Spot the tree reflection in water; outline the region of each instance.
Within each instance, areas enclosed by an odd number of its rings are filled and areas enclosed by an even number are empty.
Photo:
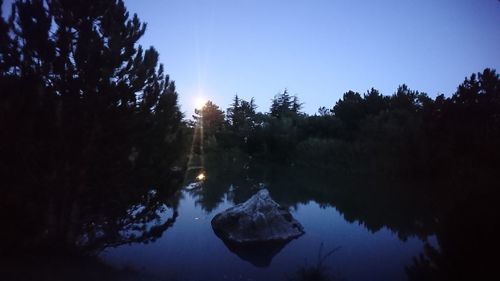
[[[80,245],[84,249],[97,252],[101,251],[108,247],[114,247],[125,244],[136,243],[147,243],[152,242],[163,235],[164,232],[174,224],[178,216],[177,205],[179,195],[170,196],[167,200],[158,200],[156,190],[152,190],[142,197],[143,201],[137,203],[127,210],[123,212],[123,216],[106,220],[99,224],[93,222],[81,236]]]
[[[407,267],[406,271],[410,280],[488,280],[492,278],[491,272],[496,271],[497,261],[495,257],[500,249],[496,233],[500,227],[498,213],[492,212],[498,204],[498,199],[493,196],[487,197],[476,194],[458,204],[447,213],[443,215],[436,229],[439,247],[437,248],[427,243],[422,255],[414,258],[413,264]]]
[[[313,201],[325,207],[330,206],[334,207],[350,222],[358,221],[373,233],[385,227],[397,234],[402,241],[414,235],[425,241],[432,235],[436,235],[440,245],[432,245],[427,241],[423,254],[415,259],[406,269],[408,277],[412,280],[461,280],[481,276],[494,268],[492,259],[487,257],[487,253],[495,253],[499,248],[492,235],[499,226],[498,214],[494,214],[496,197],[491,194],[493,179],[486,176],[479,181],[461,176],[449,181],[433,177],[390,177],[383,175],[362,175],[340,173],[308,167],[259,162],[235,151],[228,153],[216,153],[206,156],[212,160],[206,162],[206,172],[208,176],[201,188],[191,191],[198,198],[197,202],[207,211],[212,211],[227,198],[235,204],[243,202],[258,190],[261,183],[265,183],[274,199],[283,206],[293,207]],[[248,257],[232,250],[247,261]],[[450,190],[455,190],[454,194],[447,193]]]
[[[5,280],[146,280],[157,280],[152,276],[148,276],[131,268],[116,269],[103,263],[96,255],[106,248],[133,243],[150,243],[161,237],[170,228],[174,225],[178,216],[178,205],[180,192],[171,192],[180,188],[182,181],[182,175],[175,173],[166,178],[169,185],[159,189],[152,189],[142,194],[138,192],[136,196],[117,193],[108,203],[95,199],[89,206],[81,205],[83,211],[91,208],[92,212],[82,212],[82,219],[77,228],[75,247],[55,247],[53,243],[45,243],[38,247],[26,248],[18,247],[14,244],[2,246],[6,251],[1,256],[0,279]],[[103,205],[98,211],[91,206]]]

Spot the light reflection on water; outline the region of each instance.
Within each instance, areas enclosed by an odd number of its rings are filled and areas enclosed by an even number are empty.
[[[199,181],[203,181],[206,177],[204,172],[202,172],[196,176],[196,179]]]
[[[292,210],[292,214],[304,226],[306,234],[286,245],[273,259],[270,266],[264,268],[256,267],[229,251],[221,240],[213,233],[210,222],[214,215],[234,205],[226,198],[213,212],[206,212],[196,202],[196,198],[185,190],[179,205],[179,216],[173,227],[169,229],[155,243],[126,245],[105,250],[100,256],[108,263],[117,267],[127,267],[162,279],[189,280],[287,280],[287,276],[292,276],[297,269],[306,264],[313,265],[316,261],[320,244],[324,242],[324,253],[340,245],[340,250],[326,260],[329,272],[348,280],[406,280],[404,267],[410,264],[413,257],[422,251],[423,242],[416,238],[410,238],[405,242],[401,241],[396,234],[385,228],[373,233],[356,222],[349,224],[334,207],[321,207],[316,203],[299,204],[297,208]]]

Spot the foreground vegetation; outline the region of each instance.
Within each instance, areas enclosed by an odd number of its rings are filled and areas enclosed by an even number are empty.
[[[16,1],[7,22],[0,16],[0,155],[0,175],[3,179],[0,201],[3,211],[1,217],[7,228],[3,232],[4,239],[0,248],[31,249],[45,245],[51,249],[96,251],[105,246],[156,238],[176,217],[153,227],[146,223],[158,217],[158,211],[167,207],[176,207],[170,200],[182,182],[173,166],[182,164],[182,153],[184,145],[182,115],[178,107],[175,85],[158,62],[158,54],[154,48],[143,49],[137,43],[146,30],[136,15],[130,16],[122,1]]]

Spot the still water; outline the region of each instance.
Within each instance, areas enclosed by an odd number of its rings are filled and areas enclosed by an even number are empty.
[[[360,221],[345,218],[333,205],[318,204],[315,200],[299,203],[290,208],[292,214],[304,227],[306,234],[290,242],[273,257],[268,266],[255,266],[257,262],[244,259],[234,253],[214,234],[210,222],[216,214],[234,205],[230,192],[225,193],[220,201],[214,208],[203,208],[198,193],[184,189],[178,207],[179,216],[173,226],[163,233],[161,237],[152,243],[124,245],[114,248],[108,248],[100,256],[107,263],[117,268],[128,268],[161,280],[290,280],[301,267],[316,265],[320,248],[323,243],[322,255],[337,247],[341,247],[335,253],[327,258],[324,263],[329,275],[340,280],[406,280],[405,266],[410,265],[413,257],[422,252],[424,241],[414,235],[401,240],[397,234],[385,227],[375,230],[370,230]],[[432,236],[427,239],[432,244],[437,244]],[[167,211],[163,214],[166,218],[171,216],[171,212]]]

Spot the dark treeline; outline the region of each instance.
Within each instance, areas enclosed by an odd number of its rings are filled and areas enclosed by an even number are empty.
[[[383,95],[373,88],[364,94],[349,91],[331,108],[321,107],[316,114],[311,116],[301,112],[301,104],[296,96],[291,96],[287,90],[273,98],[269,112],[263,113],[257,112],[254,100],[246,101],[236,95],[226,114],[216,105],[209,101],[194,117],[196,121],[202,115],[208,147],[219,148],[237,148],[250,155],[291,165],[300,164],[355,174],[377,173],[377,174],[438,176],[452,172],[468,173],[472,175],[491,175],[498,164],[499,151],[496,146],[500,138],[500,121],[498,117],[500,110],[499,77],[494,70],[486,69],[481,73],[473,74],[462,83],[451,97],[440,95],[433,99],[426,94],[409,89],[407,85],[401,85],[392,96]]]
[[[258,113],[253,100],[247,101],[235,97],[226,114],[216,105],[210,102],[196,114],[195,119],[202,117],[205,130],[206,150],[208,154],[206,188],[196,191],[204,208],[211,211],[228,193],[235,202],[246,200],[263,181],[280,203],[291,206],[311,200],[337,208],[348,221],[359,221],[372,231],[387,227],[404,239],[415,234],[425,240],[429,235],[437,235],[439,250],[428,244],[424,252],[407,270],[410,280],[462,280],[479,279],[494,271],[494,260],[487,256],[500,248],[494,234],[499,225],[498,214],[498,172],[500,168],[500,77],[494,70],[487,69],[467,77],[450,98],[440,95],[433,99],[424,93],[409,89],[406,85],[400,86],[392,96],[386,96],[373,89],[364,94],[349,91],[333,106],[320,108],[317,114],[311,116],[303,113],[298,98],[285,91],[274,98],[267,113]]]
[[[158,217],[158,211],[168,206],[175,207],[175,202],[168,203],[181,183],[174,167],[182,164],[181,154],[185,145],[182,115],[178,107],[175,85],[158,62],[159,55],[153,47],[144,49],[137,43],[145,31],[146,25],[140,22],[136,15],[130,16],[121,0],[97,1],[34,0],[13,2],[9,18],[0,17],[0,174],[2,180],[0,202],[3,224],[1,250],[12,247],[17,253],[43,245],[50,245],[50,250],[84,248],[94,251],[110,245],[154,239],[175,221],[176,210],[169,220],[153,225],[147,223]]]

